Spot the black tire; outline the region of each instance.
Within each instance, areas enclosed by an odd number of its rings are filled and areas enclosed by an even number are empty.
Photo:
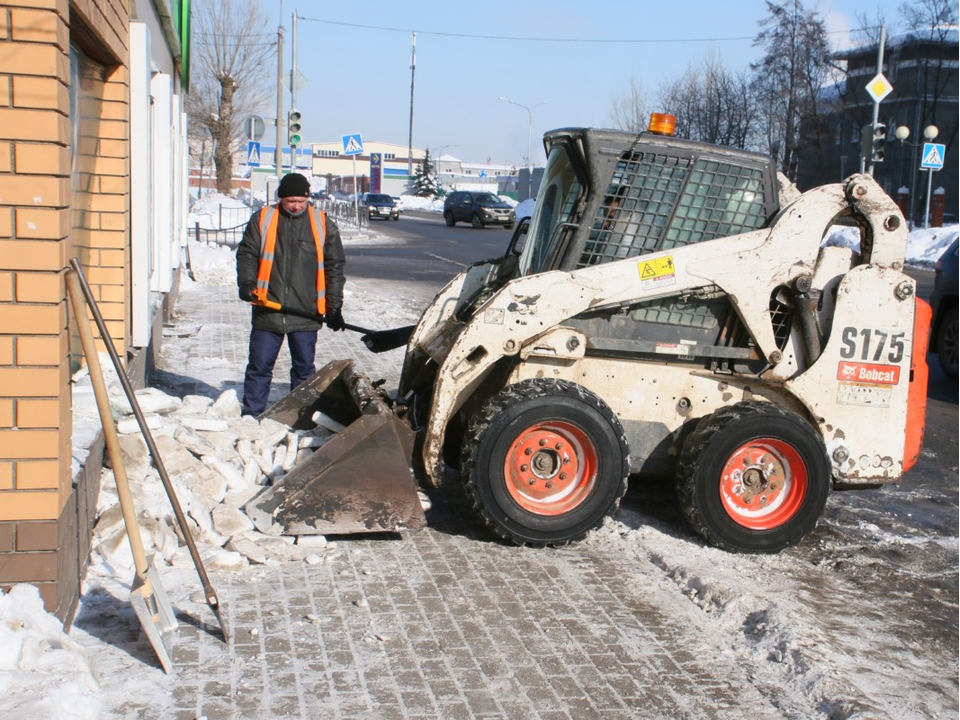
[[[753,553],[776,553],[799,542],[814,530],[824,510],[830,486],[830,464],[820,436],[804,419],[770,403],[744,402],[718,410],[702,420],[684,442],[677,469],[677,490],[682,510],[695,531],[711,544],[729,551]]]
[[[443,216],[447,226],[451,227],[455,226],[456,222],[451,211],[446,211]]]
[[[399,221],[399,216],[397,215],[398,216],[393,216],[392,219],[394,221]]]
[[[512,230],[514,226],[513,224],[505,224],[504,227],[505,230]]]
[[[941,321],[937,335],[936,350],[941,367],[949,379],[957,380],[958,376],[958,311],[956,307],[949,310]]]
[[[473,228],[478,229],[483,229],[485,226],[483,221],[477,213],[474,213],[471,219],[471,223]]]
[[[508,386],[490,400],[472,417],[464,437],[461,468],[474,506],[493,533],[516,544],[561,545],[581,539],[617,509],[627,487],[628,451],[623,429],[615,415],[599,397],[584,388],[563,380],[535,379]]]

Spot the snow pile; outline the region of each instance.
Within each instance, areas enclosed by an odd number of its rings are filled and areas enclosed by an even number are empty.
[[[245,223],[249,220],[251,209],[249,199],[228,196],[220,194],[211,194],[194,201],[187,219],[187,225],[191,230],[198,223],[202,229],[232,228]]]
[[[958,236],[959,226],[954,224],[939,228],[921,229],[914,230],[908,235],[907,248],[905,256],[906,265],[914,267],[932,269],[935,263],[947,248]],[[828,233],[822,245],[844,247],[859,251],[860,241],[859,229],[850,227],[834,226]]]
[[[6,593],[0,590],[0,717],[39,718],[67,720],[85,720],[100,717],[100,686],[93,668],[84,650],[64,633],[59,620],[45,611],[37,587],[30,585],[16,585]]]
[[[303,538],[297,546],[293,537],[279,537],[279,528],[269,528],[277,535],[258,532],[243,509],[246,504],[325,443],[332,433],[321,427],[308,431],[292,431],[285,425],[269,419],[257,420],[248,416],[241,417],[241,407],[234,390],[225,391],[216,401],[204,396],[188,395],[181,400],[153,388],[137,391],[137,400],[204,562],[208,569],[239,570],[251,564],[276,564],[284,560],[304,560],[300,545],[310,548],[311,555],[334,547],[319,536]],[[145,551],[175,567],[193,564],[157,470],[125,396],[111,397],[126,472],[136,507]],[[112,470],[104,468],[94,533],[91,572],[104,576],[126,578],[135,571]]]

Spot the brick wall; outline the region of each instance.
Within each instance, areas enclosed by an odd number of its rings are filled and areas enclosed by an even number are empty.
[[[99,456],[91,452],[97,472],[71,477],[72,440],[70,378],[80,359],[68,328],[76,321],[70,316],[62,276],[70,258],[80,257],[120,353],[129,335],[127,272],[129,261],[128,105],[126,51],[129,4],[121,0],[18,0],[0,4],[0,588],[19,582],[37,583],[47,608],[68,622],[75,609],[99,482]],[[80,74],[79,88],[71,88],[70,43],[75,44],[102,69]],[[80,91],[80,100],[71,116],[71,89]]]

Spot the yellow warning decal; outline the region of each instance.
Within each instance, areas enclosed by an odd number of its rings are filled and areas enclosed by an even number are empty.
[[[675,266],[672,255],[663,257],[647,259],[638,261],[638,268],[642,290],[647,291],[657,291],[664,287],[676,284]]]
[[[641,280],[652,280],[663,279],[675,276],[675,268],[672,256],[640,261],[638,267]]]

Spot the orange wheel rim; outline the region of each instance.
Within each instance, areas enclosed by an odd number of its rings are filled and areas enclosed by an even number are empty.
[[[720,485],[721,502],[728,516],[739,525],[752,530],[769,530],[779,527],[795,516],[801,507],[807,491],[809,479],[806,466],[797,450],[788,443],[774,438],[760,438],[743,444],[729,456],[722,470]]]
[[[576,426],[564,421],[555,420],[535,424],[522,431],[511,445],[504,460],[504,474],[507,492],[520,507],[534,514],[546,516],[556,516],[569,512],[582,504],[595,486],[598,466],[596,448],[586,433]]]

